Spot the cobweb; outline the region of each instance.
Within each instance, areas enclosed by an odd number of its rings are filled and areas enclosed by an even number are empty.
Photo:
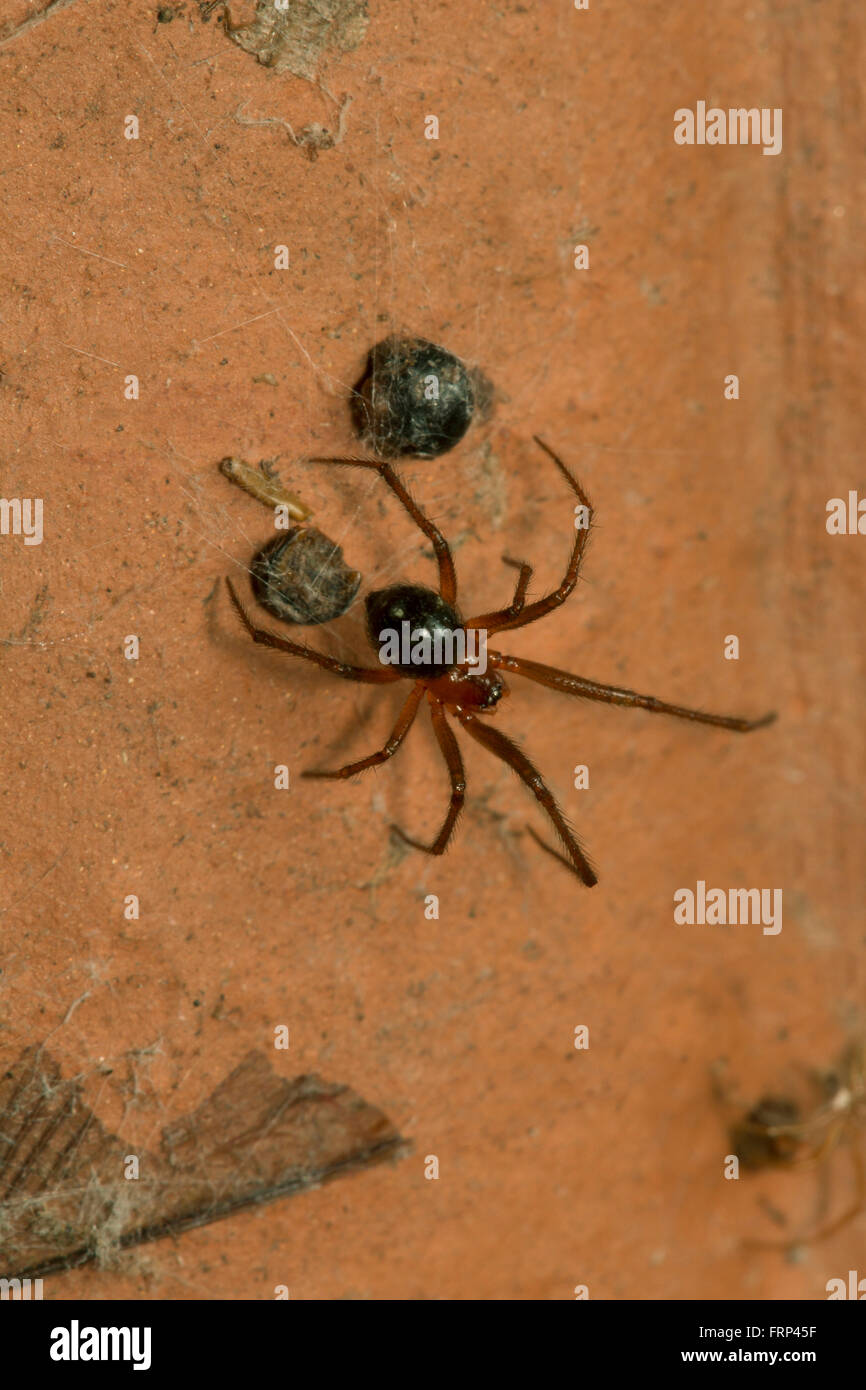
[[[311,1074],[281,1078],[261,1052],[247,1051],[220,1084],[183,1118],[164,1124],[169,1098],[140,1079],[147,1049],[133,1049],[87,1063],[70,1076],[68,1051],[55,1058],[45,1041],[29,1044],[15,1056],[7,1034],[0,1078],[0,1277],[8,1280],[42,1278],[91,1262],[113,1268],[125,1251],[318,1186],[368,1166],[403,1157],[410,1149],[385,1114],[348,1087]],[[239,493],[225,483],[223,500],[213,500],[219,458],[193,458],[170,438],[154,441],[143,432],[136,445],[159,456],[177,477],[187,504],[183,524],[192,542],[205,542],[223,569],[247,566],[268,535],[268,515],[253,523]],[[290,140],[290,158],[325,157],[346,138],[351,98],[336,98],[319,77],[318,51],[299,75],[318,83],[318,98],[297,83],[289,84],[296,124],[272,111],[285,109],[285,93],[263,83],[260,97],[239,107],[233,119],[259,139]],[[49,653],[58,647],[93,645],[98,618],[56,636],[45,619],[44,594],[35,593],[26,622],[0,639],[9,657],[19,647]],[[307,363],[313,383],[307,410],[319,413],[342,401],[347,413],[353,385],[316,364],[294,327],[284,321],[285,332]],[[10,893],[5,880],[0,919],[10,925],[19,906],[53,873],[65,850],[46,869]],[[368,581],[377,582],[400,572],[420,547],[412,535]],[[300,485],[290,466],[275,459],[274,472],[290,489]],[[116,1128],[102,1118],[125,1095],[124,1115]],[[354,528],[363,503],[359,501],[343,524],[345,535]],[[28,21],[6,39],[23,38],[37,23]],[[45,23],[65,5],[46,7]],[[5,684],[16,679],[7,659]],[[441,489],[433,507],[444,505],[446,490]],[[380,196],[371,177],[371,199]]]
[[[284,75],[282,87],[263,73],[253,95],[236,110],[222,112],[221,121],[250,129],[250,138],[290,144],[287,158],[328,160],[351,136],[351,93],[332,91],[329,62],[340,53],[340,82],[363,84],[382,93],[382,119],[376,121],[378,154],[364,174],[364,199],[375,227],[377,273],[363,291],[369,328],[367,350],[389,335],[433,337],[449,346],[433,284],[434,268],[425,254],[412,210],[425,205],[429,197],[418,175],[402,164],[386,131],[406,124],[393,99],[401,85],[394,72],[395,58],[373,66],[364,62],[364,42],[369,16],[366,0],[300,0],[284,14],[275,12],[269,0],[251,0],[242,11],[247,26],[220,38],[247,51],[254,75],[259,65]],[[463,498],[475,507],[473,517],[463,522],[451,461],[424,472],[419,490],[427,513],[435,522],[456,521],[449,538],[455,551],[478,534],[479,524],[500,531],[509,506],[509,453],[526,454],[527,444],[496,422],[497,403],[507,401],[514,407],[532,401],[543,366],[523,376],[518,392],[509,398],[499,387],[496,361],[490,362],[481,305],[474,312],[474,350],[462,358],[490,392],[463,448],[460,464]],[[187,441],[142,429],[133,440],[136,448],[158,457],[175,475],[188,507],[180,522],[192,544],[210,547],[224,571],[248,571],[254,555],[272,534],[264,510],[258,523],[232,487],[212,484],[221,454],[210,459],[190,454]],[[353,446],[349,407],[367,354],[357,357],[347,375],[325,362],[265,290],[265,311],[192,341],[195,352],[272,314],[283,338],[308,375],[306,395],[296,396],[297,431],[314,453],[324,424],[335,433],[344,454]],[[312,522],[342,547],[352,537],[368,534],[382,510],[378,479],[360,474],[334,482],[305,465],[303,451],[269,452],[252,448],[244,460],[262,464],[312,508]],[[366,565],[362,590],[348,622],[317,631],[316,640],[344,659],[359,640],[362,595],[402,577],[426,550],[423,540],[404,519],[399,541]],[[45,647],[87,640],[94,624],[52,638],[45,631],[38,594],[25,626],[0,638],[0,645]],[[173,6],[176,22],[215,21],[220,8],[205,0]],[[225,252],[253,275],[259,272],[251,255],[226,235]],[[142,47],[153,84],[166,83],[158,56]],[[265,389],[278,386],[266,360],[252,380]],[[389,211],[388,196],[392,182],[402,190],[399,223]],[[230,167],[208,185],[208,197],[216,206],[221,182],[232,180]],[[550,340],[551,351],[573,334],[571,322]],[[219,130],[197,131],[209,148]],[[237,452],[227,430],[223,455]],[[477,77],[477,70],[467,63],[466,73]]]
[[[317,159],[322,170],[338,145],[347,158],[352,146],[352,92],[333,89],[329,61],[339,52],[339,83],[381,93],[381,112],[376,118],[376,154],[361,178],[368,226],[375,226],[375,272],[363,288],[367,337],[364,351],[344,373],[314,349],[302,330],[265,292],[263,317],[273,316],[289,348],[306,373],[306,395],[296,395],[297,435],[309,441],[307,452],[367,453],[353,435],[350,406],[369,351],[387,336],[431,338],[452,349],[447,329],[442,327],[441,288],[433,283],[439,269],[425,252],[415,213],[430,201],[422,177],[405,163],[390,134],[408,125],[397,103],[402,87],[394,58],[368,63],[363,50],[370,10],[365,0],[304,0],[280,15],[267,0],[246,7],[247,25],[225,36],[267,69],[307,79],[307,85],[290,80],[282,87],[263,81],[232,117],[264,151],[289,143],[286,158]],[[460,352],[477,385],[481,383],[475,421],[455,463],[450,457],[408,479],[411,489],[421,494],[425,511],[438,525],[447,526],[453,550],[480,539],[479,526],[496,533],[506,521],[514,459],[525,476],[529,440],[515,437],[496,417],[503,401],[518,409],[532,402],[547,361],[522,374],[518,390],[510,396],[499,386],[497,366],[486,338],[485,309],[480,303],[457,317],[472,349]],[[347,547],[373,532],[377,517],[400,511],[373,475],[344,473],[339,479],[306,465],[301,449],[261,457],[249,450],[244,461],[261,464],[313,510],[312,523],[344,549],[348,565],[363,565],[364,583],[347,620],[315,631],[315,642],[342,659],[365,659],[357,644],[363,641],[363,594],[403,578],[431,550],[403,515],[398,543],[356,556]],[[159,454],[179,478],[193,510],[186,522],[193,538],[218,550],[233,569],[250,567],[238,553],[241,539],[251,557],[269,535],[264,511],[259,526],[231,488],[223,488],[217,501],[203,462],[170,438],[156,441],[140,435],[136,443]],[[551,352],[574,336],[572,309],[565,325],[548,340]],[[265,364],[252,379],[264,389],[278,385]],[[330,431],[333,445],[322,448],[322,430]],[[479,71],[467,60],[465,75],[477,79]],[[534,346],[524,341],[512,346],[522,354]],[[244,251],[240,257],[253,272],[253,260]],[[380,7],[375,14],[380,24],[386,16]],[[197,350],[213,341],[202,337]],[[400,462],[412,473],[412,460]],[[214,337],[235,331],[221,328]]]
[[[264,1054],[251,1050],[195,1111],[163,1128],[158,1149],[147,1152],[111,1133],[84,1100],[83,1077],[62,1078],[59,1065],[43,1047],[29,1047],[0,1077],[0,1255],[5,1278],[36,1278],[70,1269],[94,1259],[109,1266],[121,1250],[219,1220],[236,1212],[312,1188],[366,1166],[405,1155],[407,1146],[384,1114],[346,1086],[329,1083],[311,1074],[287,1080],[276,1076]],[[156,1109],[153,1097],[144,1111]]]
[[[137,1132],[154,1132],[154,1142],[143,1146],[100,1118],[97,1083],[138,1056],[122,1048],[110,1062],[84,1061],[75,1076],[39,1040],[18,1053],[7,1045],[0,1083],[0,1277],[37,1277],[94,1260],[109,1265],[122,1250],[294,1193],[407,1151],[407,1145],[384,1114],[347,1087],[312,1075],[280,1079],[260,1052],[245,1052],[223,1081],[181,1120],[162,1126],[167,1100],[150,1087],[131,1093],[127,1118]],[[365,289],[369,349],[388,335],[429,337],[450,347],[447,331],[440,331],[431,267],[421,248],[412,205],[424,206],[425,190],[381,133],[377,160],[365,172],[364,198],[378,234],[376,283]],[[152,432],[143,423],[132,441],[136,449],[156,456],[180,485],[185,507],[176,519],[191,546],[212,556],[215,585],[223,573],[244,571],[270,534],[265,511],[255,520],[250,503],[217,473],[221,457],[237,451],[230,436],[211,456],[192,453],[187,440]],[[223,115],[252,141],[283,141],[287,157],[303,162],[314,153],[320,170],[351,147],[353,111],[344,91],[331,92],[324,66],[311,67],[308,86],[287,77],[285,89],[268,82],[251,55],[250,71],[263,80],[254,97]],[[449,537],[455,552],[483,526],[494,533],[502,528],[509,504],[508,470],[480,420],[473,426],[460,462],[461,482],[475,508],[475,519],[463,523],[454,466],[432,467],[412,482],[432,520],[455,522]],[[350,485],[317,478],[291,453],[269,459],[280,480],[313,506],[313,520],[356,562],[348,542],[371,532],[383,509],[378,479],[359,474]],[[300,436],[318,442],[323,423],[332,427],[343,451],[352,444],[349,403],[364,365],[363,354],[343,373],[315,352],[287,316],[265,298],[261,317],[275,315],[282,337],[307,371],[307,393],[297,401]],[[85,651],[99,646],[100,613],[66,619],[56,630],[37,591],[25,622],[1,637],[7,695],[19,679],[8,661],[18,647],[49,654],[62,647]],[[366,592],[408,575],[428,556],[423,538],[406,522],[396,545],[369,549],[356,610]],[[7,926],[21,903],[53,873],[65,852],[62,843],[48,864],[17,884],[4,879],[0,917]],[[348,613],[346,622],[315,632],[315,643],[336,656],[358,655],[358,612]],[[485,351],[483,314],[476,315],[475,349],[463,358],[493,382],[493,419],[498,401],[497,368]],[[346,84],[366,81],[388,94],[388,78],[365,67],[362,47],[339,72]],[[399,222],[389,214],[386,194],[393,178],[407,191]],[[159,89],[163,59],[147,49],[145,69]],[[253,274],[253,260],[226,235],[225,257],[239,255]],[[519,396],[531,400],[536,381],[525,378]],[[259,375],[262,390],[272,389],[266,360]],[[130,1156],[138,1159],[139,1177],[126,1177]],[[193,8],[174,7],[188,19]],[[232,323],[211,336],[235,331]]]

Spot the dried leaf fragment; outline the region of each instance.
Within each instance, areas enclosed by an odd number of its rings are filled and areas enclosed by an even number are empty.
[[[83,1099],[81,1079],[63,1079],[57,1064],[42,1048],[32,1047],[0,1075],[0,1276],[7,1278],[32,1278],[72,1268],[94,1259],[106,1264],[118,1250],[213,1222],[236,1211],[310,1188],[359,1168],[403,1155],[408,1148],[386,1116],[348,1087],[305,1074],[289,1080],[276,1075],[264,1054],[252,1050],[195,1111],[163,1129],[158,1152],[139,1152],[105,1128]],[[129,1155],[138,1157],[140,1177],[129,1181]]]
[[[320,64],[326,52],[346,52],[355,50],[364,39],[369,21],[366,0],[291,0],[285,9],[276,7],[273,0],[258,0],[255,19],[234,26],[227,9],[224,29],[234,43],[257,58],[258,62],[279,72],[287,71],[313,82],[318,75]]]

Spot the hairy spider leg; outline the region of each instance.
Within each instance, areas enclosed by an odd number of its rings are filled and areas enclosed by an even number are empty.
[[[391,829],[406,843],[425,852],[435,855],[443,854],[451,837],[464,804],[466,784],[464,767],[458,743],[453,731],[447,721],[442,703],[428,691],[433,727],[438,743],[449,772],[451,783],[451,800],[445,820],[436,839],[429,845],[410,837],[398,826],[392,825]]]
[[[456,605],[457,587],[457,578],[450,547],[441,532],[427,517],[408,491],[391,464],[385,461],[360,458],[332,458],[310,457],[309,462],[361,467],[374,470],[394,493],[420,529],[431,542],[438,562],[439,572],[439,596],[452,605]]]
[[[382,749],[360,760],[331,771],[305,770],[300,774],[306,778],[345,779],[388,760],[398,751],[414,721],[424,694],[424,686],[419,682],[414,685],[403,706],[393,730]]]
[[[510,618],[518,616],[524,608],[526,594],[533,570],[528,563],[515,560],[507,556],[502,556],[504,563],[520,570],[513,600],[506,608],[489,612],[476,617],[466,623],[464,627],[497,631],[501,623]]]
[[[339,661],[304,645],[256,626],[246,611],[235,590],[231,580],[227,576],[226,581],[231,599],[249,635],[256,644],[277,649],[313,662],[345,679],[366,683],[382,683],[391,682],[400,678],[399,673],[388,667],[369,668],[356,666]]]
[[[488,621],[482,623],[481,619],[471,619],[465,626],[485,626],[489,634],[501,631],[518,629],[534,622],[563,604],[575,588],[581,564],[588,541],[594,513],[590,500],[579,482],[556,453],[538,436],[533,436],[534,440],[545,453],[552,459],[587,512],[586,525],[578,527],[573,547],[564,578],[558,587],[546,596],[527,605],[521,604],[516,614],[503,610],[501,614],[486,615]]]
[[[567,853],[567,858],[549,850],[577,875],[587,887],[594,886],[598,881],[592,865],[576,839],[562,811],[536,768],[520,748],[496,728],[485,723],[468,711],[461,711],[458,715],[462,727],[484,747],[511,767],[535,796],[550,819]],[[547,849],[542,840],[538,842]]]
[[[739,732],[748,732],[767,725],[776,719],[775,711],[753,720],[733,716],[717,715],[660,701],[655,697],[595,682],[530,660],[488,651],[488,664],[513,674],[517,674],[562,693],[616,705],[642,708],[648,711],[670,715]]]

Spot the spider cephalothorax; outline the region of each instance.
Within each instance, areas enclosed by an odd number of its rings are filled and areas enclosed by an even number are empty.
[[[500,700],[511,692],[498,670],[487,670],[483,673],[473,669],[470,663],[453,668],[445,677],[428,685],[429,692],[456,713],[463,710],[492,713]]]
[[[404,584],[371,593],[366,600],[368,637],[377,651],[380,664],[422,683],[429,694],[457,712],[463,709],[490,711],[509,690],[498,672],[487,670],[486,631],[464,624],[456,608],[435,591],[424,586]]]
[[[343,779],[388,760],[401,745],[424,699],[429,704],[434,730],[451,778],[451,803],[439,835],[429,846],[394,828],[406,842],[435,855],[445,852],[465,799],[465,776],[459,745],[447,716],[453,717],[468,734],[510,766],[537,798],[558,834],[564,855],[539,841],[590,887],[598,878],[558,804],[529,758],[501,731],[486,721],[508,690],[502,672],[513,673],[566,694],[663,713],[744,733],[770,723],[774,713],[756,720],[709,714],[583,678],[536,662],[490,650],[486,640],[493,634],[526,626],[558,608],[575,588],[592,521],[592,505],[574,475],[538,436],[535,442],[551,457],[579,502],[572,552],[561,584],[543,599],[525,602],[532,569],[528,563],[505,560],[519,570],[514,597],[507,607],[464,620],[457,609],[457,580],[450,548],[437,527],[421,511],[388,461],[364,459],[315,459],[311,461],[371,468],[380,474],[433,546],[439,569],[439,592],[419,585],[402,584],[371,593],[366,600],[368,634],[379,658],[377,667],[352,666],[254,625],[228,580],[230,594],[250,636],[256,642],[308,659],[344,678],[376,685],[408,678],[414,682],[390,737],[380,751],[336,770],[304,772],[307,777]]]

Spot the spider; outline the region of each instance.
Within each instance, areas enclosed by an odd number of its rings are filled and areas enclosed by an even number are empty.
[[[856,1141],[856,1132],[866,1118],[866,1046],[859,1040],[848,1044],[835,1070],[814,1079],[822,1094],[821,1103],[804,1116],[796,1102],[786,1097],[766,1096],[730,1127],[730,1142],[743,1167],[750,1171],[772,1168],[793,1168],[805,1164],[826,1162],[840,1142],[848,1140],[855,1190],[852,1204],[824,1225],[799,1236],[782,1241],[746,1240],[743,1244],[752,1249],[790,1249],[801,1244],[813,1244],[826,1239],[853,1220],[866,1206],[866,1169]],[[724,1087],[719,1093],[722,1099],[727,1099]]]
[[[592,506],[580,484],[556,453],[537,435],[534,442],[549,456],[578,499],[586,525],[575,523],[576,535],[564,577],[558,587],[537,601],[525,602],[533,567],[525,562],[502,558],[519,571],[513,600],[503,608],[463,620],[457,607],[457,579],[451,550],[437,527],[425,516],[390,463],[381,459],[349,458],[309,460],[376,471],[433,546],[439,573],[438,592],[420,585],[400,584],[368,594],[366,601],[368,636],[380,659],[376,668],[350,665],[256,625],[243,606],[229,578],[225,579],[234,605],[252,641],[309,660],[347,680],[384,685],[406,677],[414,682],[390,736],[379,751],[332,771],[307,770],[303,777],[346,779],[389,760],[401,746],[424,700],[428,703],[435,735],[452,781],[450,805],[439,835],[429,844],[410,837],[398,826],[391,827],[407,844],[434,855],[444,854],[464,804],[466,783],[461,752],[448,716],[488,751],[508,764],[538,800],[557,834],[563,853],[551,847],[530,828],[534,840],[573,872],[587,887],[597,884],[597,876],[558,803],[527,755],[506,735],[486,721],[509,690],[504,673],[525,678],[565,694],[667,714],[744,733],[772,722],[774,712],[756,720],[706,713],[591,680],[526,659],[487,649],[487,666],[482,674],[470,661],[403,660],[398,664],[385,655],[383,636],[410,622],[413,636],[427,634],[429,651],[436,655],[435,638],[445,633],[466,640],[469,633],[493,635],[527,626],[559,608],[575,589],[592,522]]]

